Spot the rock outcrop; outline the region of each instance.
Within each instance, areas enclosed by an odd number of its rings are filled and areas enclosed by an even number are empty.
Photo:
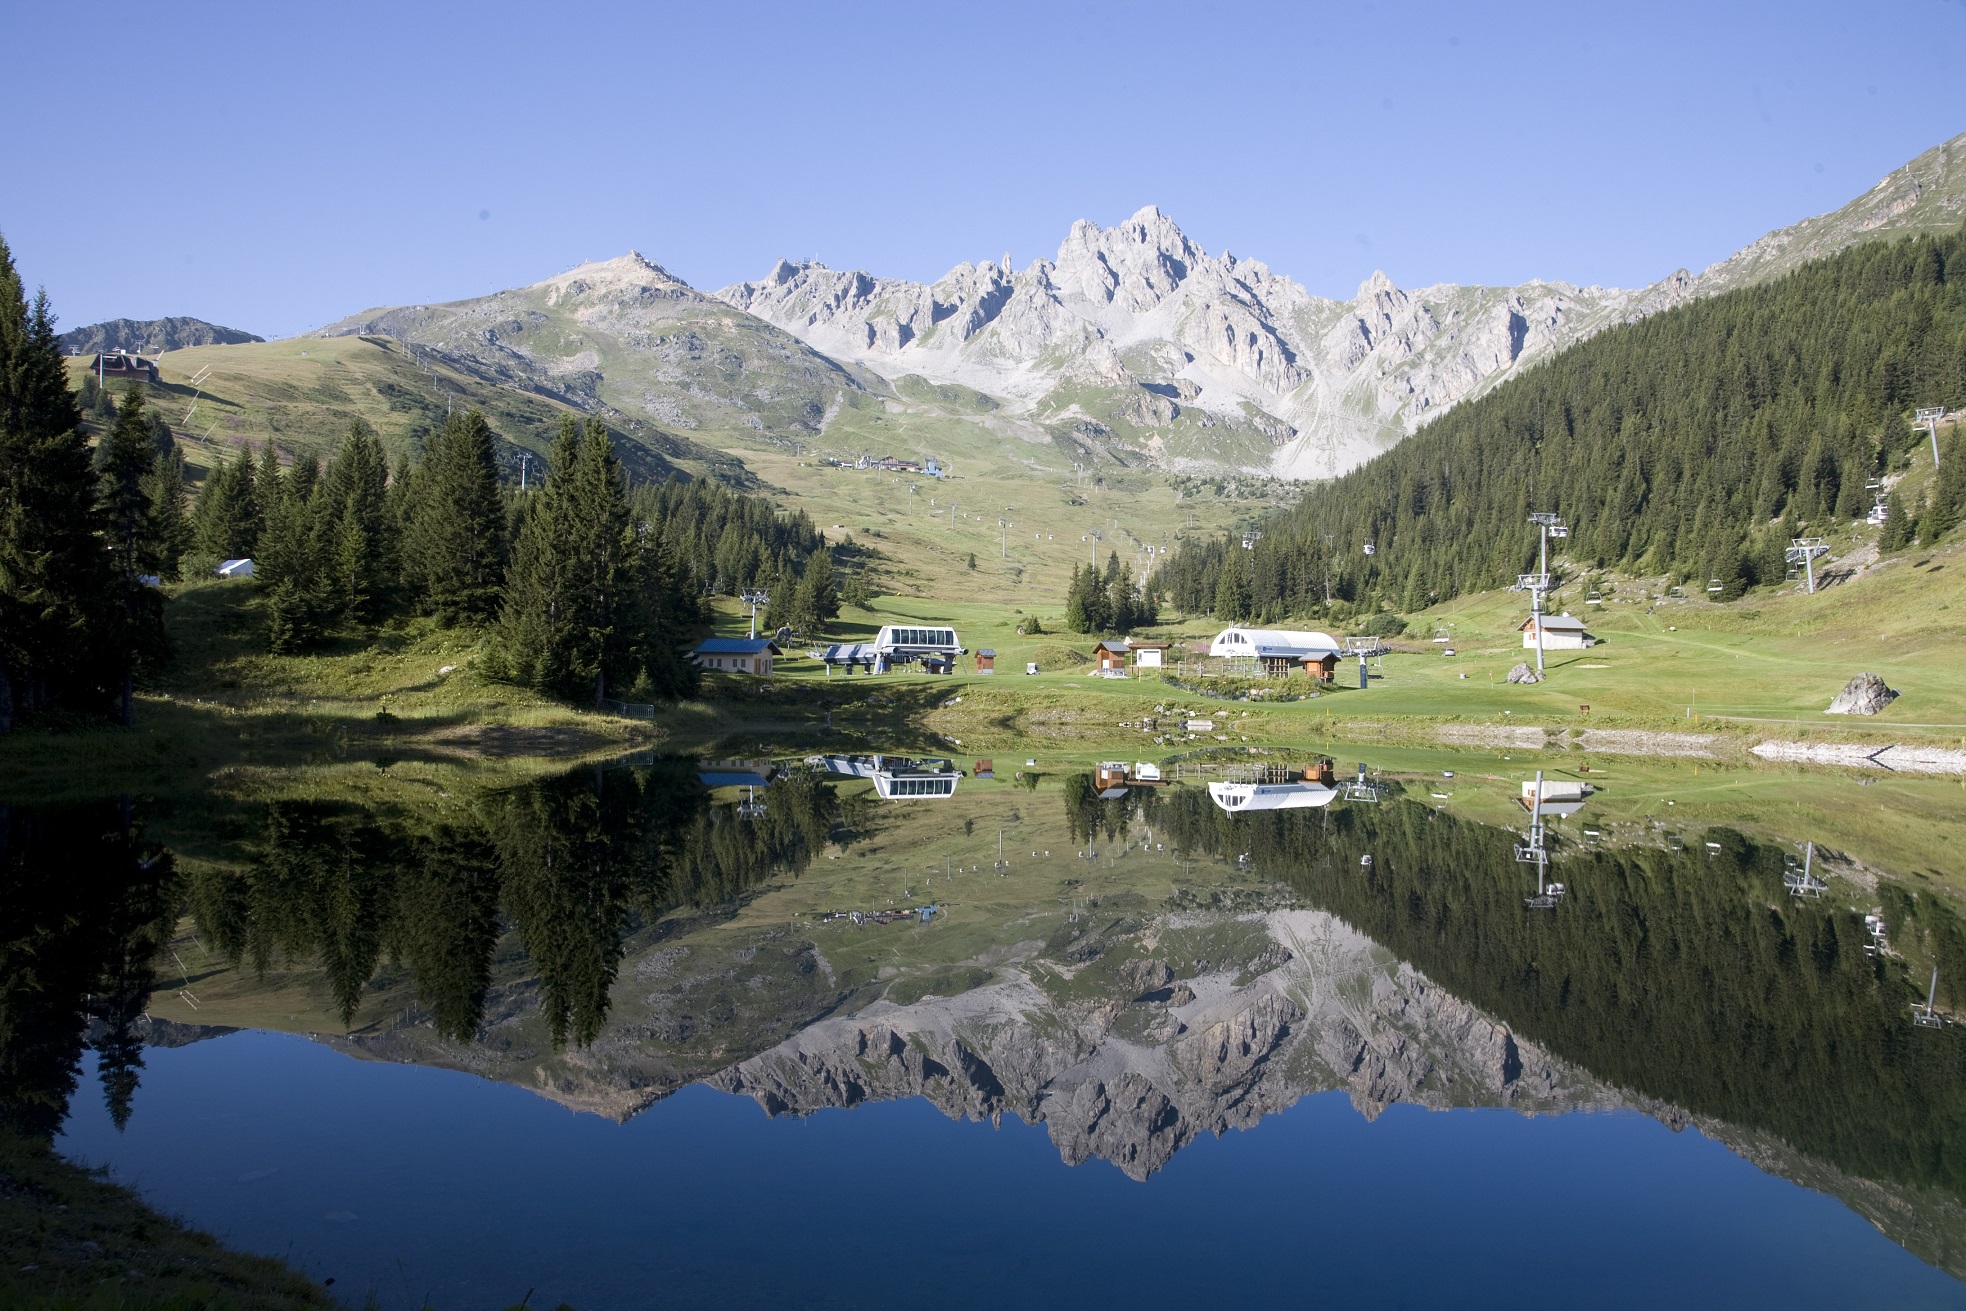
[[[1887,686],[1883,678],[1875,673],[1865,672],[1854,676],[1829,704],[1826,713],[1839,714],[1876,715],[1900,694]]]
[[[1544,681],[1544,675],[1525,662],[1521,662],[1510,668],[1505,680],[1510,684],[1535,684]]]

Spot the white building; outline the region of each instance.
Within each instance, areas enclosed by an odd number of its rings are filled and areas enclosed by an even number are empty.
[[[1315,631],[1233,627],[1218,634],[1210,645],[1209,654],[1216,657],[1252,659],[1258,662],[1266,675],[1282,675],[1301,667],[1318,677],[1328,679],[1333,675],[1338,657],[1344,650],[1343,644],[1328,634]]]
[[[1545,650],[1582,649],[1595,645],[1598,639],[1586,631],[1584,621],[1565,613],[1558,615],[1544,615],[1540,617],[1543,634],[1542,646]],[[1537,648],[1536,617],[1532,617],[1519,627],[1523,635],[1523,646],[1527,649]]]
[[[1332,785],[1314,781],[1298,782],[1269,783],[1210,782],[1207,786],[1211,800],[1222,810],[1233,813],[1324,807],[1340,796],[1340,789]]]

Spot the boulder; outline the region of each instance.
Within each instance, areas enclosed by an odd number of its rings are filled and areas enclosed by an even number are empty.
[[[1544,681],[1544,674],[1537,671],[1526,662],[1515,665],[1507,674],[1507,682],[1511,684],[1532,684]]]
[[[1888,687],[1880,676],[1874,673],[1865,672],[1854,676],[1837,695],[1827,709],[1827,713],[1873,715],[1880,711],[1900,694]]]

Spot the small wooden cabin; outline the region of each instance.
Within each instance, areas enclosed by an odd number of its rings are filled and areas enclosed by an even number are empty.
[[[976,670],[977,674],[993,674],[996,652],[992,649],[978,649],[975,654]]]
[[[1103,674],[1116,672],[1124,673],[1130,648],[1126,640],[1122,639],[1115,640],[1110,639],[1101,641],[1095,651],[1096,671]]]

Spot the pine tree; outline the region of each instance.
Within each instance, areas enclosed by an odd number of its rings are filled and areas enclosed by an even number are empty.
[[[794,627],[804,633],[818,634],[839,613],[840,597],[834,573],[830,551],[822,548],[810,556],[796,586],[792,614]]]
[[[1898,492],[1894,489],[1886,495],[1886,510],[1878,540],[1878,549],[1884,553],[1900,549],[1909,544],[1911,529],[1903,504]]]
[[[261,521],[260,505],[255,490],[250,447],[242,447],[231,462],[221,460],[204,482],[193,513],[195,546],[201,554],[218,559],[252,558],[256,547]]]
[[[1919,534],[1924,544],[1933,545],[1959,524],[1962,513],[1966,508],[1966,440],[1962,440],[1956,433],[1948,443],[1932,487],[1927,507],[1920,521]]]
[[[256,485],[261,500],[264,521],[255,558],[255,576],[265,597],[268,650],[276,654],[293,653],[317,644],[327,635],[336,611],[331,565],[318,497],[309,494],[313,480],[279,475],[277,457],[269,444]]]
[[[332,562],[332,592],[336,610],[349,622],[370,622],[379,615],[396,586],[397,536],[394,516],[390,512],[387,462],[379,441],[367,424],[357,421],[346,435],[323,476],[321,488],[322,545]]]
[[[113,582],[97,530],[96,483],[75,400],[69,388],[45,294],[28,303],[8,246],[0,239],[0,733],[11,729],[17,713],[31,712],[60,700],[101,703],[118,681],[113,634],[104,631],[113,621]]]
[[[150,505],[150,518],[147,532],[154,570],[165,582],[179,579],[181,558],[192,546],[193,530],[186,504],[184,468],[182,455],[174,440],[154,463],[142,489]]]
[[[134,713],[134,682],[138,671],[160,665],[166,654],[160,593],[138,580],[158,567],[150,538],[152,508],[146,489],[156,462],[156,452],[140,386],[125,390],[115,424],[103,443],[108,453],[101,461],[99,514],[113,578],[112,589],[120,723],[131,724]]]
[[[606,699],[609,687],[633,680],[648,634],[643,609],[641,542],[630,524],[625,483],[606,428],[595,419],[583,435],[568,416],[551,453],[548,480],[525,519],[523,536],[516,545],[499,630],[501,661],[510,675],[523,683],[564,696],[590,698],[597,706]]]
[[[1064,624],[1068,631],[1076,633],[1089,633],[1095,630],[1097,617],[1095,608],[1088,604],[1090,591],[1087,576],[1091,571],[1075,565],[1068,587]],[[1092,581],[1096,585],[1096,574]]]
[[[1232,623],[1243,622],[1251,613],[1251,580],[1248,560],[1249,552],[1241,550],[1231,544],[1221,569],[1220,578],[1212,603],[1212,611],[1216,618]]]
[[[135,588],[137,576],[150,571],[152,553],[147,549],[152,510],[146,489],[157,460],[141,387],[133,386],[124,391],[114,427],[102,442],[100,502],[104,520],[104,532],[113,568],[120,583]]]
[[[448,626],[486,622],[499,614],[505,559],[505,516],[501,500],[493,436],[481,412],[453,416],[429,446],[406,506],[405,566],[422,608]]]

